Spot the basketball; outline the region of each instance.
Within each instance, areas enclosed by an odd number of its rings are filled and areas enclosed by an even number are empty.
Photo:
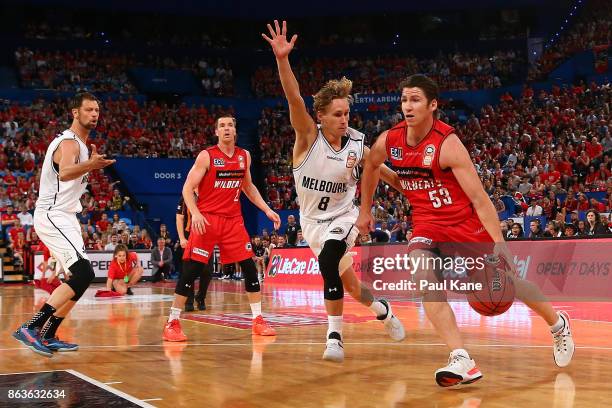
[[[485,260],[485,266],[481,272],[475,274],[472,278],[473,282],[482,283],[482,290],[472,292],[467,295],[468,301],[473,310],[484,316],[496,316],[502,314],[508,310],[513,303],[515,292],[513,281],[506,273],[506,263],[495,256],[488,256]]]

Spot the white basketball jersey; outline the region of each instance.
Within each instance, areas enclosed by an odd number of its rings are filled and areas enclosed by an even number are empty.
[[[61,142],[65,140],[75,140],[79,143],[80,152],[78,162],[83,162],[89,160],[89,152],[87,147],[75,133],[69,130],[65,130],[62,134],[58,135],[50,144],[46,153],[41,171],[39,192],[39,196],[36,203],[36,207],[47,211],[54,210],[72,213],[77,213],[82,211],[82,206],[79,199],[86,190],[88,178],[87,174],[70,181],[60,181],[58,172],[59,168],[54,165],[53,158],[54,153],[58,148]]]
[[[307,154],[303,162],[293,169],[300,212],[300,216],[306,220],[315,220],[319,221],[331,219],[349,211],[354,207],[354,202],[359,176],[358,164],[362,161],[365,135],[349,127],[346,135],[348,139],[338,152],[333,149],[323,135],[319,127],[317,137]]]

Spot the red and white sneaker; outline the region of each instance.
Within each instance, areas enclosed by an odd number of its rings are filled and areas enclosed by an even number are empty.
[[[437,384],[442,387],[448,387],[460,384],[470,384],[482,378],[482,374],[476,365],[474,360],[459,352],[453,351],[449,357],[449,362],[447,366],[439,369],[436,371],[435,376]]]
[[[183,332],[180,323],[178,319],[175,319],[168,322],[167,323],[164,328],[162,337],[164,341],[179,342],[186,341],[187,339],[186,335]]]
[[[257,318],[253,319],[252,333],[255,335],[266,336],[275,336],[276,334],[275,330],[265,321],[260,314]]]

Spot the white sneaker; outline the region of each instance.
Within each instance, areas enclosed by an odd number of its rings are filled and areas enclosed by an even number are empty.
[[[393,315],[391,307],[390,302],[384,299],[378,299],[378,301],[384,304],[387,308],[387,313],[386,317],[382,321],[385,327],[385,329],[390,338],[395,341],[402,341],[405,337],[405,330],[401,321],[397,317]]]
[[[343,345],[341,340],[333,339],[328,339],[326,344],[326,348],[323,354],[323,359],[328,361],[339,362],[343,362],[344,358],[344,354]]]
[[[460,353],[454,353],[452,351],[449,357],[449,362],[447,366],[439,369],[435,372],[435,376],[437,384],[442,387],[448,387],[460,384],[470,384],[482,378],[482,374],[476,365],[474,360],[467,357]]]
[[[564,327],[557,332],[552,334],[553,336],[553,355],[556,366],[563,367],[568,366],[572,359],[575,350],[575,346],[570,329],[570,321],[569,316],[565,311],[561,311],[557,314],[564,320]]]

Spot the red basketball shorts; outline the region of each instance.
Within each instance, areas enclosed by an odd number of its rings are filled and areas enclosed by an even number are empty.
[[[225,264],[243,261],[253,256],[251,241],[244,225],[244,220],[242,216],[230,217],[224,217],[211,214],[203,214],[210,225],[205,225],[206,231],[204,234],[197,234],[192,228],[183,256],[183,260],[192,260],[204,263],[208,262],[216,244],[219,246],[220,252],[221,263]]]

